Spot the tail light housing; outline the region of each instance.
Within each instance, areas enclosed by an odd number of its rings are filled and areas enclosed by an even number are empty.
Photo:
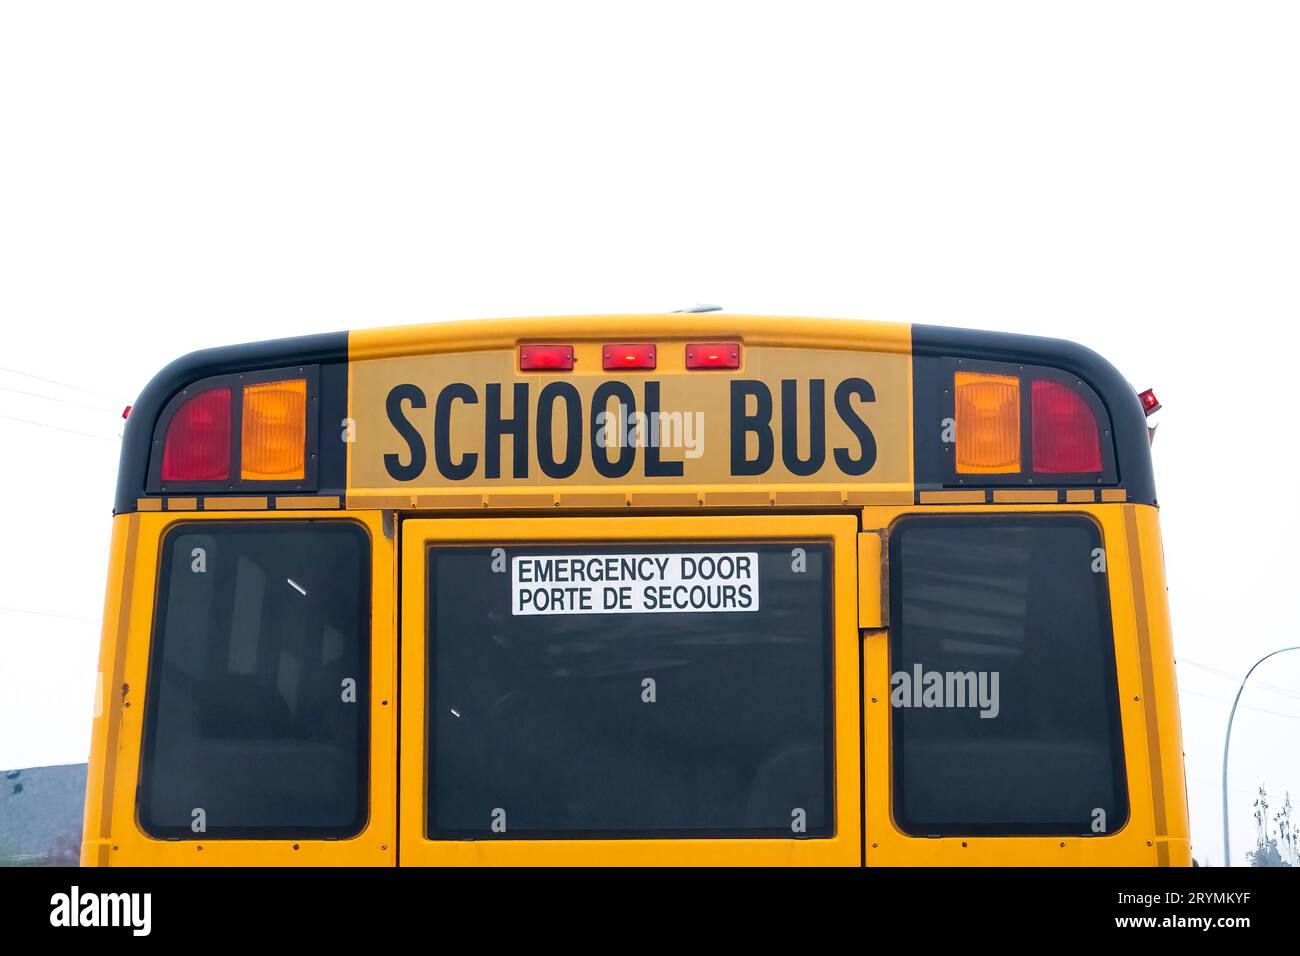
[[[319,367],[302,367],[221,375],[197,381],[173,398],[154,422],[152,451],[146,489],[150,493],[221,492],[236,490],[312,490],[316,487],[319,418],[318,393]]]
[[[935,460],[918,443],[918,474],[930,473],[931,463],[940,467],[943,485],[982,487],[1101,485],[1118,483],[1108,410],[1090,386],[1076,377],[1054,368],[964,359],[946,359],[941,366],[921,367],[920,388],[938,388],[939,401],[920,414],[937,414],[947,425]]]

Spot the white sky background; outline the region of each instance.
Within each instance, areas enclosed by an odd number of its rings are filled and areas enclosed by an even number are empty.
[[[1296,370],[1300,357],[1300,7],[1286,3],[718,3],[377,4],[297,3],[0,3],[0,535],[0,768],[85,760],[87,752],[121,409],[161,365],[194,348],[312,332],[482,316],[670,310],[705,300],[746,312],[859,317],[1056,335],[1089,344],[1164,402],[1155,454],[1180,680],[1195,856],[1220,863],[1219,760],[1234,681],[1265,651],[1298,642]],[[1300,652],[1263,665],[1237,716],[1232,768],[1235,857],[1253,843],[1252,792],[1261,783],[1300,799]],[[10,368],[84,387],[84,393],[13,374]]]

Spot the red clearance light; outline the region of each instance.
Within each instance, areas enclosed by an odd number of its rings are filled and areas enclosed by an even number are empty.
[[[654,344],[641,343],[639,344],[612,344],[603,346],[603,366],[604,370],[621,369],[639,369],[650,370],[656,368],[656,348]]]
[[[1082,397],[1072,389],[1061,383],[1041,379],[1032,381],[1032,435],[1033,469],[1035,473],[1062,474],[1088,474],[1101,472],[1102,464],[1098,428],[1094,414]]]
[[[1160,410],[1162,406],[1151,388],[1140,393],[1139,396],[1144,412],[1148,416]]]
[[[227,387],[202,392],[189,399],[174,414],[168,426],[164,443],[161,481],[205,481],[228,480],[230,472],[231,420],[231,390]]]
[[[695,343],[686,345],[685,362],[687,369],[739,369],[741,349],[740,343],[720,343]]]
[[[132,409],[132,405],[126,405],[122,413],[123,420],[127,420]]]
[[[528,344],[519,346],[519,366],[521,371],[568,371],[574,368],[574,350],[572,345]]]

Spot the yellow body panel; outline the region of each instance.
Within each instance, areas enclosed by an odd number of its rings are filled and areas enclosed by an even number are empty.
[[[1100,527],[1106,556],[1129,807],[1129,819],[1115,832],[1084,837],[983,836],[926,838],[907,835],[895,825],[890,808],[892,765],[888,630],[868,633],[864,640],[864,699],[866,738],[866,866],[985,866],[1123,866],[1190,865],[1189,826],[1183,783],[1184,775],[1172,657],[1162,569],[1150,567],[1153,547],[1158,558],[1154,508],[1130,505],[1096,505],[1072,507],[1023,505],[1019,506],[944,506],[865,510],[863,526],[887,528],[905,514],[958,514],[1055,513],[1088,514]],[[1130,526],[1135,519],[1145,525],[1147,541]],[[1164,666],[1147,669],[1142,662],[1159,658]]]
[[[257,495],[140,497],[137,512],[114,517],[81,860],[86,865],[314,864],[319,865],[694,865],[1190,865],[1189,835],[1175,674],[1157,512],[1149,505],[1128,504],[1122,488],[1068,488],[1058,504],[1056,488],[917,488],[914,482],[911,329],[905,325],[801,318],[687,314],[509,319],[352,332],[348,342],[348,413],[358,431],[349,449],[345,495]],[[431,840],[425,839],[425,549],[430,543],[701,540],[826,539],[834,545],[835,836],[805,839]],[[890,806],[889,528],[903,514],[1071,513],[1089,515],[1101,528],[1106,555],[1129,807],[1128,821],[1113,833],[1084,837],[912,837],[895,826]],[[156,840],[142,833],[135,814],[142,725],[162,536],[180,521],[352,520],[365,525],[372,543],[372,666],[369,821],[360,836],[345,840]],[[534,393],[552,380],[572,383],[587,409],[596,383],[613,377],[640,388],[651,378],[662,382],[663,411],[700,411],[721,422],[727,411],[725,383],[741,376],[775,386],[782,377],[836,379],[867,363],[877,387],[877,404],[862,409],[879,442],[879,469],[855,478],[824,471],[800,477],[779,466],[760,477],[731,478],[715,461],[693,462],[681,477],[602,478],[588,464],[561,481],[539,476],[450,480],[430,470],[414,481],[396,481],[382,468],[383,455],[405,451],[393,438],[384,401],[395,384],[415,382],[428,388],[429,405],[409,412],[409,421],[429,438],[437,388],[452,375],[472,385],[529,383]],[[535,340],[573,344],[577,361],[572,373],[519,373],[517,345]],[[741,369],[694,372],[682,367],[686,341],[743,341]],[[602,372],[601,343],[655,341],[659,366],[654,372]],[[452,455],[459,460],[482,436],[483,404],[459,404],[453,414]],[[827,451],[849,439],[828,404]],[[705,437],[716,460],[722,433],[706,421]],[[779,411],[772,422],[780,459]]]
[[[775,503],[875,503],[881,495],[912,497],[912,390],[909,327],[901,325],[832,320],[694,315],[571,317],[445,324],[353,332],[349,342],[349,418],[358,425],[348,453],[348,506],[404,509],[489,508],[742,506]],[[512,438],[498,439],[503,466],[498,476],[487,476],[484,459],[485,389],[501,388],[501,415],[515,416],[514,386],[529,388],[529,402],[537,402],[542,389],[557,382],[573,386],[584,408],[584,426],[597,411],[590,406],[595,387],[614,380],[628,385],[641,412],[648,406],[647,382],[662,390],[658,405],[675,422],[699,414],[703,455],[693,456],[670,446],[662,451],[665,461],[682,464],[682,476],[662,477],[645,473],[644,457],[619,478],[602,477],[584,452],[576,470],[559,484],[541,474],[531,447],[528,475],[511,474]],[[772,391],[775,462],[762,475],[739,477],[729,470],[727,420],[730,383],[736,380],[761,382]],[[798,386],[794,399],[802,420],[809,416],[808,380],[824,382],[826,462],[812,474],[794,475],[782,465],[781,380],[792,379]],[[872,382],[874,401],[853,400],[853,413],[869,426],[875,439],[875,462],[866,476],[846,475],[834,466],[833,448],[857,449],[855,436],[836,413],[833,389],[844,380],[866,375]],[[404,407],[402,414],[429,445],[428,461],[415,478],[396,480],[386,470],[385,455],[408,456],[406,444],[390,423],[388,400],[397,386],[416,386],[424,395],[424,407]],[[458,382],[473,390],[452,404],[447,426],[452,461],[476,460],[469,476],[448,478],[434,466],[433,442],[437,389]],[[739,341],[735,328],[745,327],[739,370],[685,370],[685,343],[714,339]],[[560,337],[574,348],[574,369],[567,372],[521,372],[518,367],[519,344]],[[657,344],[658,367],[647,371],[602,369],[602,342],[650,340]],[[556,448],[563,443],[563,415],[554,416],[552,432]],[[808,434],[798,435],[800,454],[808,453]],[[524,408],[532,426],[537,408]]]
[[[104,634],[100,663],[102,696],[96,703],[81,862],[85,865],[393,865],[396,860],[396,741],[397,737],[396,568],[393,542],[384,537],[381,514],[331,511],[240,512],[122,515],[115,518]],[[350,520],[365,526],[371,540],[372,606],[369,820],[359,836],[341,840],[234,840],[222,839],[160,840],[147,835],[138,824],[136,799],[161,542],[168,529],[181,523],[251,519],[262,521],[305,519]]]
[[[355,330],[349,335],[349,357],[352,362],[409,355],[476,352],[514,347],[518,342],[551,341],[600,343],[636,341],[642,339],[687,341],[735,340],[737,328],[744,328],[746,345],[856,350],[911,355],[911,328],[908,324],[785,316],[756,316],[710,313],[653,313],[618,315],[557,316],[493,319]]]

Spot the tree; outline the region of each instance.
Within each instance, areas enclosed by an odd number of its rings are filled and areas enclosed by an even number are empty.
[[[1300,866],[1300,836],[1292,819],[1292,805],[1288,791],[1284,793],[1283,805],[1270,817],[1269,812],[1270,804],[1265,786],[1261,784],[1254,805],[1257,839],[1256,847],[1246,855],[1249,865],[1257,867],[1291,867]]]

